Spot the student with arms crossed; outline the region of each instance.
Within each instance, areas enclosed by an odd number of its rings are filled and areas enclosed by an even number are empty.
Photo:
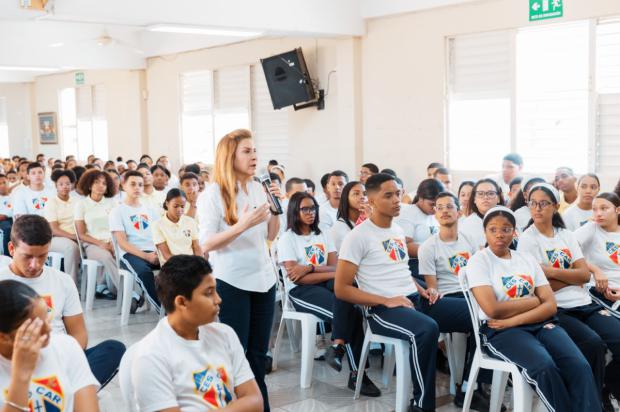
[[[440,329],[435,321],[414,308],[420,306],[421,301],[420,294],[429,297],[411,276],[408,266],[407,244],[403,230],[393,222],[393,218],[399,214],[401,206],[401,191],[393,176],[380,173],[368,178],[366,188],[370,205],[373,211],[371,216],[351,231],[345,238],[341,247],[336,272],[335,291],[337,298],[355,304],[368,306],[369,325],[374,333],[405,340],[411,344],[411,371],[414,390],[410,411],[435,411],[435,382],[437,341]],[[356,281],[359,288],[352,284]]]
[[[96,392],[99,385],[88,366],[85,356],[77,341],[70,336],[52,333],[46,300],[27,285],[13,280],[0,281],[0,391],[4,394],[0,398],[0,411],[4,412],[25,411],[36,411],[95,412],[99,410]]]
[[[483,349],[491,356],[516,365],[528,383],[532,385],[542,402],[549,411],[592,411],[601,409],[601,404],[592,371],[587,361],[568,335],[558,324],[555,315],[557,310],[554,295],[541,267],[531,255],[509,249],[515,233],[515,217],[511,210],[503,206],[497,206],[486,212],[482,222],[488,246],[474,255],[469,261],[465,272],[470,290],[479,306],[480,330]]]

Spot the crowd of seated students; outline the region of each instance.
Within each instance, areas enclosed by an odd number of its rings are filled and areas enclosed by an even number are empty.
[[[356,181],[339,169],[322,176],[318,192],[312,180],[286,176],[284,166],[270,160],[271,194],[280,198],[285,214],[275,218],[263,204],[264,189],[250,179],[257,170],[251,134],[238,130],[228,135],[229,147],[220,149],[223,167],[216,166],[213,183],[204,164],[189,164],[172,175],[168,157],[107,161],[90,156],[85,167],[69,156],[63,161],[37,156],[34,162],[18,157],[3,159],[0,177],[0,229],[4,236],[4,253],[12,257],[0,269],[0,294],[8,298],[0,303],[0,384],[6,389],[2,411],[38,405],[47,400],[28,393],[28,385],[44,385],[41,376],[63,376],[65,403],[75,410],[96,410],[96,391],[114,376],[125,349],[121,342],[106,341],[90,348],[76,284],[80,283],[80,244],[86,257],[101,262],[104,268],[97,280],[97,297],[115,300],[119,286],[119,266],[134,273],[137,283],[130,312],[136,312],[147,299],[156,310],[167,314],[142,341],[132,377],[139,385],[136,401],[145,411],[199,406],[207,377],[220,380],[213,406],[230,406],[232,410],[269,410],[264,374],[266,345],[275,307],[272,281],[256,285],[236,283],[245,276],[241,266],[256,258],[261,271],[268,248],[257,245],[272,240],[287,292],[296,310],[308,312],[331,324],[332,345],[327,348],[326,362],[339,372],[346,356],[350,372],[347,386],[353,390],[359,374],[364,396],[382,395],[359,365],[365,317],[373,332],[405,340],[411,345],[412,411],[434,410],[438,333],[469,333],[464,381],[475,349],[471,321],[457,277],[466,276],[471,294],[480,307],[482,349],[491,356],[516,364],[548,410],[613,410],[612,399],[620,399],[620,312],[614,304],[620,300],[620,193],[604,192],[596,174],[577,175],[567,166],[558,167],[551,183],[538,176],[523,176],[523,159],[516,153],[502,158],[502,171],[496,175],[454,184],[450,170],[438,162],[429,164],[426,178],[408,195],[395,171],[363,163]],[[219,358],[225,371],[205,369],[203,381],[181,382],[183,373],[200,371],[200,359]],[[489,407],[488,375],[480,374],[471,409],[485,410]],[[63,255],[62,272],[44,265],[49,251]],[[257,319],[251,311],[271,305],[271,313]],[[76,368],[66,369],[66,356],[75,357]],[[246,316],[238,305],[250,298]],[[170,362],[168,354],[174,351],[178,357],[182,362]],[[463,387],[453,401],[462,406]],[[190,346],[182,345],[183,340],[199,342]],[[217,262],[213,270],[206,257]],[[250,329],[240,323],[250,319]],[[261,335],[259,343],[249,337]]]

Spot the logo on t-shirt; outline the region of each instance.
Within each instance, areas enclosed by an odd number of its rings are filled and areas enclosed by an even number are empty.
[[[607,253],[612,261],[617,265],[620,264],[619,261],[619,245],[613,242],[606,242],[606,249]]]
[[[579,222],[579,225],[580,227],[583,226],[590,221],[589,219],[584,221]]]
[[[233,399],[228,375],[224,367],[213,368],[209,364],[206,369],[193,373],[194,384],[196,392],[212,409],[216,409],[224,407]]]
[[[48,199],[46,196],[41,196],[43,197],[33,198],[32,200],[33,206],[36,210],[40,210],[44,209]]]
[[[382,245],[385,251],[388,255],[390,259],[396,262],[404,261],[407,257],[407,252],[404,241],[399,238],[392,238],[382,242]]]
[[[439,230],[437,226],[429,226],[429,230],[431,235],[433,235],[437,233],[438,233]]]
[[[468,252],[459,252],[453,256],[448,258],[450,267],[453,274],[458,275],[461,269],[467,265],[470,256]]]
[[[59,379],[54,375],[44,378],[32,378],[29,390],[29,395],[28,406],[31,411],[36,412],[59,412],[64,410],[65,406],[63,389]]]
[[[546,254],[549,262],[553,268],[564,269],[570,269],[572,262],[572,255],[569,249],[552,249],[550,250],[546,250]]]
[[[187,229],[183,230],[183,233],[185,237],[190,238],[191,236],[191,231],[190,229]]]
[[[54,309],[53,299],[51,295],[42,295],[41,297],[44,301],[46,304],[48,309],[47,312],[49,317],[51,317],[53,313]]]
[[[533,293],[535,287],[533,278],[529,275],[511,275],[507,276],[501,276],[504,291],[507,296],[511,299],[516,299],[520,298],[525,297]]]
[[[144,214],[140,214],[136,215],[131,215],[130,218],[130,222],[131,220],[133,226],[137,231],[146,230],[149,226],[149,219],[148,215]]]
[[[12,205],[8,199],[7,199],[3,201],[3,206],[7,208],[8,209],[12,209]]]
[[[314,265],[323,265],[326,260],[326,250],[325,245],[321,243],[317,243],[309,246],[304,247],[305,252],[306,256],[306,263]]]

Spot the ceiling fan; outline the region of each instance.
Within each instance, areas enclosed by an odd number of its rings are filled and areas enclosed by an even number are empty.
[[[73,44],[76,45],[90,45],[94,47],[104,48],[115,47],[120,47],[125,48],[137,54],[141,55],[145,54],[144,50],[121,39],[117,37],[110,36],[104,27],[102,34],[94,38],[91,38],[87,40],[83,40],[75,42],[60,42],[49,44],[49,47],[62,47]]]

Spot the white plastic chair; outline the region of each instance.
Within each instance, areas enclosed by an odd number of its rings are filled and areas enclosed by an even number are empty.
[[[468,285],[464,270],[462,270],[459,276],[459,281],[467,302],[472,322],[476,344],[476,350],[473,359],[463,406],[463,411],[469,411],[475,385],[480,369],[486,369],[493,370],[493,376],[490,406],[490,412],[500,411],[509,373],[512,377],[514,406],[514,412],[528,412],[532,410],[533,395],[533,391],[528,383],[524,379],[516,365],[511,363],[492,358],[483,352],[480,340],[479,331],[480,320],[478,314],[479,307],[476,301],[470,294]]]
[[[120,322],[121,326],[126,326],[128,323],[131,307],[132,294],[135,282],[134,275],[130,271],[121,268],[120,261],[120,255],[121,251],[113,234],[112,235],[112,241],[115,253],[115,258],[117,266],[119,270],[120,281],[118,290],[117,299],[121,302],[120,307]]]
[[[134,344],[127,349],[120,362],[118,375],[119,379],[119,386],[121,391],[121,395],[125,404],[126,410],[130,412],[136,412],[139,410],[131,378],[131,370],[134,357],[137,352],[137,348],[138,344]]]
[[[64,260],[64,256],[62,253],[56,252],[48,252],[48,256],[46,261],[46,265],[58,270],[61,270],[61,265],[63,258]]]
[[[96,290],[96,282],[98,271],[103,268],[103,264],[100,262],[93,259],[88,259],[85,254],[81,240],[77,228],[74,223],[76,237],[81,260],[81,283],[80,287],[82,299],[84,299],[86,310],[92,310],[93,308]]]

